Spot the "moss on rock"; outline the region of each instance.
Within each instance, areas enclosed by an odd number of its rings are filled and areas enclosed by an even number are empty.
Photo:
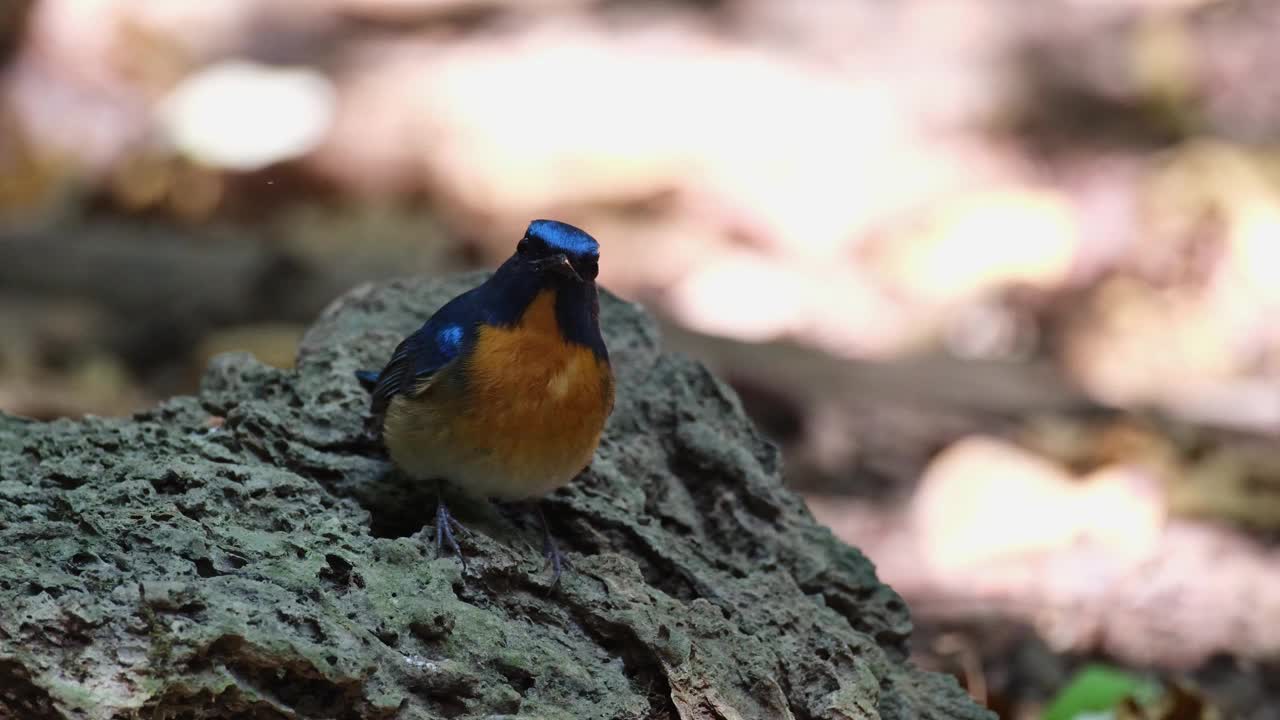
[[[988,718],[950,680],[907,665],[908,611],[861,554],[835,540],[781,484],[778,452],[753,429],[732,392],[698,364],[660,352],[655,324],[636,307],[606,295],[601,308],[620,389],[615,412],[591,470],[546,501],[549,518],[574,566],[554,592],[541,564],[539,532],[529,516],[455,498],[452,507],[473,532],[462,540],[471,571],[430,548],[433,491],[402,478],[360,434],[368,398],[351,371],[380,365],[396,342],[451,296],[481,279],[468,274],[440,282],[410,281],[355,289],[324,312],[302,343],[296,371],[273,370],[244,355],[220,356],[207,371],[199,397],[176,398],[131,418],[38,423],[0,415],[0,718],[519,718],[558,719]]]

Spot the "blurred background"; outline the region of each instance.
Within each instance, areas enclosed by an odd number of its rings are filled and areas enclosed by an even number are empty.
[[[287,367],[302,330],[327,302],[358,282],[495,265],[533,217],[555,217],[583,226],[605,245],[602,284],[660,314],[670,346],[708,362],[737,387],[749,412],[786,452],[789,482],[838,535],[863,550],[914,609],[916,661],[952,674],[1003,718],[1068,717],[1131,692],[1164,705],[1116,709],[1125,718],[1280,718],[1280,77],[1280,6],[1272,0],[809,0],[801,4],[764,0],[2,0],[0,29],[0,410],[40,418],[127,414],[172,394],[193,392],[210,356],[238,348]]]

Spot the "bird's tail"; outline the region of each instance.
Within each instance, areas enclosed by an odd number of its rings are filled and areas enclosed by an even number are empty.
[[[364,370],[358,370],[353,373],[356,377],[366,389],[370,389],[377,384],[380,376],[380,371]]]

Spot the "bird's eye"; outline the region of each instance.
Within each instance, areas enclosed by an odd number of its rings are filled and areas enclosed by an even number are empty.
[[[529,248],[529,240],[526,236],[519,241],[517,245],[517,252],[522,255],[527,253]]]

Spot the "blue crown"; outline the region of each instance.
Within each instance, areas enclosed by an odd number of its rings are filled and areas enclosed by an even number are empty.
[[[588,234],[575,226],[552,220],[538,219],[530,223],[527,234],[544,242],[548,247],[576,257],[599,257],[599,244]]]

